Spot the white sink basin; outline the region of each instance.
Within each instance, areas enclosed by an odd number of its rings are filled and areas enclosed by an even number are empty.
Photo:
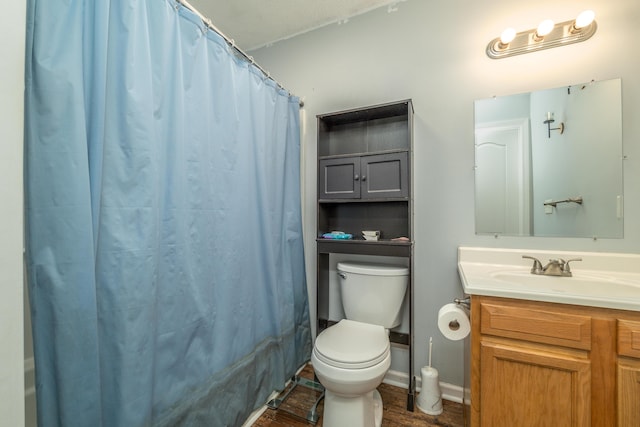
[[[617,280],[611,277],[590,275],[580,273],[576,274],[572,277],[566,277],[535,275],[529,272],[515,271],[496,271],[490,274],[495,279],[504,283],[508,286],[527,288],[534,288],[538,291],[592,295],[602,295],[604,292],[609,295],[632,298],[638,298],[640,295],[640,288],[639,284],[627,283],[621,280]]]
[[[572,252],[551,252],[536,250],[515,250],[484,248],[468,248],[460,247],[458,268],[465,293],[472,295],[486,295],[612,308],[640,311],[640,255],[630,254]],[[571,263],[573,277],[535,275],[531,273],[532,261],[522,258],[522,254],[537,257],[545,265],[547,260],[553,258],[567,259],[579,257],[584,261]]]

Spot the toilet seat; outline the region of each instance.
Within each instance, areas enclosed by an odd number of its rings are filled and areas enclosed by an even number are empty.
[[[338,323],[321,332],[315,340],[314,353],[317,359],[331,366],[348,369],[361,369],[374,366],[384,361],[390,351],[390,345],[387,333],[384,327],[370,324],[343,319]]]

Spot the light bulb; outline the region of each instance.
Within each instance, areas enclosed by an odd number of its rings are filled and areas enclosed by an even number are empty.
[[[511,41],[513,41],[516,35],[516,32],[514,28],[506,28],[501,34],[500,39],[500,43],[504,45],[508,45]]]
[[[595,13],[591,10],[585,10],[578,15],[573,26],[577,29],[580,29],[586,27],[592,23],[595,17]]]
[[[555,24],[552,20],[547,19],[547,20],[542,21],[537,28],[536,32],[536,36],[540,37],[540,38],[545,36],[549,34],[553,29]]]

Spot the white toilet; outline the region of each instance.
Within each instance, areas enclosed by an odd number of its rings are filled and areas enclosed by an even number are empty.
[[[400,324],[400,312],[406,291],[409,271],[408,267],[349,262],[340,262],[337,266],[343,307],[347,318],[319,333],[317,337],[311,358],[315,373],[325,390],[323,425],[327,427],[380,427],[382,419],[382,401],[379,393],[376,389],[383,379],[390,366],[390,345],[387,330]]]

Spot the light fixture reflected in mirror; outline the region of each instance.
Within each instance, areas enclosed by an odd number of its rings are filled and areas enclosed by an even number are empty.
[[[584,41],[590,38],[597,30],[594,11],[586,10],[578,15],[577,19],[556,24],[551,20],[543,20],[537,28],[517,33],[511,27],[504,30],[500,37],[493,40],[487,45],[486,52],[491,59],[498,59]]]
[[[563,134],[565,127],[564,123],[560,122],[558,127],[551,128],[551,124],[555,122],[554,113],[550,112],[547,112],[546,117],[546,119],[542,122],[548,125],[548,138],[551,138],[551,131],[554,130],[559,130],[559,134]]]

